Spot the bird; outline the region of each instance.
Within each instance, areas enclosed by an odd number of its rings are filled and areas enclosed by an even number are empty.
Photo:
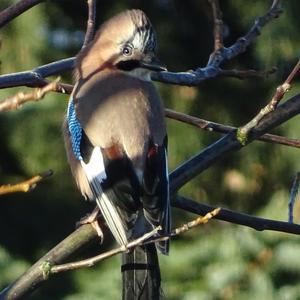
[[[159,235],[169,236],[171,228],[171,215],[169,193],[168,160],[167,156],[168,146],[167,133],[164,115],[164,107],[157,91],[151,80],[151,72],[160,72],[168,70],[157,58],[157,37],[150,20],[142,10],[134,9],[124,11],[112,17],[101,25],[92,42],[80,51],[76,58],[75,83],[69,102],[63,126],[63,132],[67,157],[75,181],[84,198],[95,202],[118,245],[126,247],[130,241],[139,237],[160,225]],[[122,263],[123,281],[127,282],[123,290],[123,299],[159,299],[160,275],[156,248],[163,254],[169,254],[169,239],[163,239],[154,245],[150,243],[123,254]]]

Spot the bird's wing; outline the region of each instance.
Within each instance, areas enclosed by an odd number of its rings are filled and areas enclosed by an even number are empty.
[[[165,138],[163,145],[157,145],[151,142],[149,144],[149,149],[147,155],[143,179],[143,205],[145,217],[153,226],[157,226],[161,225],[162,229],[161,234],[169,234],[171,229],[170,205],[169,194],[169,178],[168,173],[167,150],[167,138]],[[168,241],[164,241],[158,244],[159,250],[166,255],[168,252],[169,245]]]
[[[139,184],[131,163],[120,146],[116,144],[104,149],[91,143],[81,126],[76,116],[75,107],[71,98],[68,110],[67,119],[68,127],[71,139],[71,147],[74,155],[80,163],[90,187],[91,193],[89,193],[96,201],[110,230],[117,241],[121,245],[126,245],[128,242],[127,232],[134,220],[136,211],[139,204]]]

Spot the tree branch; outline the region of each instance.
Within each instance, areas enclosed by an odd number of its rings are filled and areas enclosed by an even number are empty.
[[[1,195],[18,192],[28,192],[34,189],[39,182],[51,176],[52,176],[53,172],[52,170],[48,170],[33,177],[27,180],[16,184],[12,184],[2,185],[0,187],[0,195]]]
[[[206,169],[219,159],[230,152],[239,150],[244,146],[236,139],[236,131],[233,130],[199,153],[175,169],[170,176],[171,190],[175,193],[186,183]],[[288,120],[300,113],[300,94],[297,94],[278,107],[276,110],[270,113],[256,126],[251,131],[248,138],[247,143],[249,143]]]
[[[235,224],[244,226],[249,227],[258,231],[262,231],[267,230],[273,231],[284,232],[292,234],[300,235],[300,225],[283,221],[279,221],[257,217],[227,209],[221,208],[219,213],[217,214],[215,218],[224,221]],[[172,206],[194,213],[200,215],[204,215],[211,211],[216,207],[211,205],[203,204],[197,202],[181,196],[176,196],[172,202]]]
[[[227,48],[222,48],[218,51],[214,51],[211,55],[207,64],[206,68],[199,68],[194,71],[190,72],[179,72],[181,73],[165,72],[153,73],[152,79],[163,82],[168,83],[191,86],[196,85],[205,80],[221,75],[222,71],[220,67],[221,64],[231,59],[244,52],[247,48],[254,40],[260,33],[263,27],[272,20],[279,16],[282,11],[281,4],[281,0],[274,0],[271,7],[267,13],[257,19],[252,27],[246,35],[238,39],[234,44]]]
[[[62,242],[42,258],[26,272],[14,283],[0,293],[0,300],[15,299],[20,299],[27,295],[45,280],[42,273],[49,272],[50,266],[64,262],[69,257],[77,250],[85,247],[87,243],[98,238],[96,232],[91,225],[83,225]],[[230,151],[241,149],[242,145],[235,139],[235,130],[222,138],[185,163],[170,174],[170,193],[175,196],[177,190],[186,183],[218,159],[222,157]],[[300,234],[300,226],[286,222],[281,222],[263,219],[259,222],[261,218],[253,217],[243,214],[237,214],[231,211],[224,215],[224,210],[221,210],[218,218],[229,222],[247,226],[259,230],[271,230],[280,231],[297,234]],[[260,136],[265,132],[279,125],[300,112],[300,93],[281,105],[273,112],[267,115],[253,131],[250,136],[250,141],[256,137]],[[188,201],[186,202],[173,199],[172,205],[193,212],[204,215],[213,208],[194,202]],[[87,229],[88,234],[84,233]],[[204,210],[206,206],[207,211]]]
[[[54,81],[41,88],[38,88],[32,91],[26,93],[22,92],[20,92],[15,95],[1,101],[0,104],[0,112],[2,112],[20,108],[21,106],[27,102],[32,101],[38,101],[42,99],[46,94],[52,91],[58,91],[64,93],[66,92],[58,82],[60,80],[59,78]]]
[[[293,182],[290,194],[290,196],[288,208],[288,219],[290,223],[293,223],[293,215],[294,205],[299,191],[300,179],[300,172],[298,172],[295,177]]]
[[[237,133],[237,137],[242,144],[244,144],[247,142],[247,138],[248,134],[266,115],[275,110],[279,103],[282,99],[286,93],[291,87],[291,82],[298,72],[300,68],[300,58],[297,63],[284,82],[284,83],[277,87],[276,91],[269,103],[259,111],[259,113],[250,121],[246,124],[240,128],[239,128]]]
[[[233,77],[236,78],[240,79],[253,78],[266,78],[270,75],[275,73],[277,70],[277,68],[276,67],[272,67],[271,69],[261,71],[257,70],[250,69],[248,70],[235,70],[237,69],[225,70],[221,69],[220,72],[219,76]]]
[[[234,130],[237,130],[237,127],[230,126],[202,119],[189,115],[169,109],[165,109],[165,113],[166,117],[195,126],[203,130],[210,131],[208,132],[228,133]],[[285,137],[266,133],[256,139],[258,140],[270,143],[274,143],[292,147],[300,148],[300,139],[292,139]]]
[[[15,18],[24,12],[28,10],[34,6],[40,3],[46,1],[44,0],[22,0],[12,5],[0,12],[0,28],[2,27]]]
[[[87,28],[86,31],[84,41],[82,48],[86,47],[88,43],[92,41],[94,36],[95,31],[95,27],[96,9],[96,0],[87,0],[88,8],[89,13],[88,14]]]
[[[213,52],[205,68],[199,68],[191,72],[153,72],[151,78],[156,81],[181,85],[194,86],[205,80],[218,76],[224,75],[224,71],[219,67],[222,63],[233,58],[246,50],[246,49],[260,33],[261,29],[268,23],[275,18],[281,13],[281,1],[274,0],[271,8],[265,15],[257,19],[255,23],[248,33],[243,37],[237,40],[233,45],[228,48],[223,48],[219,51]],[[41,66],[33,70],[23,72],[8,74],[0,76],[0,88],[4,88],[18,86],[24,86],[40,87],[46,84],[44,78],[67,71],[72,70],[74,66],[75,58],[72,57]]]
[[[223,47],[223,29],[222,12],[220,8],[220,5],[218,0],[209,0],[209,2],[212,8],[214,23],[214,52],[216,52],[222,49]]]
[[[87,259],[76,262],[73,262],[60,265],[51,266],[49,274],[53,274],[72,270],[86,267],[90,267],[103,260],[113,256],[121,253],[126,252],[130,249],[143,245],[156,242],[174,237],[184,233],[197,226],[205,224],[219,213],[220,208],[215,208],[204,216],[197,217],[196,219],[189,222],[181,226],[174,229],[169,236],[163,236],[155,237],[154,235],[161,229],[158,227],[149,232],[145,234],[139,238],[129,243],[126,247],[122,246],[108,251]]]

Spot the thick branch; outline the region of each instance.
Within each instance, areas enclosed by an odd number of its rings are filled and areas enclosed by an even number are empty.
[[[44,0],[22,0],[17,3],[12,5],[0,12],[0,28],[2,27],[15,18],[24,12],[28,10],[32,7],[40,3],[46,1]]]
[[[243,146],[236,138],[236,131],[232,131],[193,157],[173,171],[170,176],[171,182],[171,190],[175,193],[186,183],[206,169],[229,152],[240,150]],[[253,129],[249,135],[248,142],[249,143],[288,120],[300,113],[300,94],[297,94],[281,105],[274,111],[270,113],[256,126]]]
[[[96,241],[98,237],[97,233],[92,226],[92,225],[88,224],[80,227],[72,233],[64,240],[57,245],[38,261],[28,270],[16,281],[11,285],[4,289],[0,294],[0,299],[2,300],[23,299],[40,285],[44,281],[46,280],[46,275],[48,270],[51,265],[59,264],[65,261],[80,250],[85,247],[93,241]]]

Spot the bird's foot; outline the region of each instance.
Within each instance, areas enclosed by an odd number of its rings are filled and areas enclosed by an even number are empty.
[[[83,226],[81,225],[87,224],[91,224],[91,225],[95,230],[100,238],[102,244],[104,237],[103,232],[100,226],[99,221],[100,211],[98,206],[96,206],[92,213],[80,219],[80,221],[76,223],[76,227]]]

